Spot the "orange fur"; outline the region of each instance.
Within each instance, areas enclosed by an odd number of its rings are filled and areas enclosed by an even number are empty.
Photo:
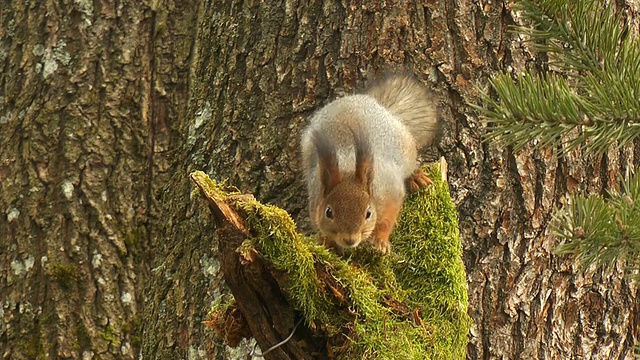
[[[419,169],[415,170],[411,176],[405,180],[406,187],[409,192],[414,192],[426,187],[433,183],[431,179],[423,170],[419,168]]]
[[[384,200],[377,215],[377,222],[371,240],[375,248],[384,254],[389,253],[391,248],[391,244],[389,238],[392,231],[396,223],[398,215],[400,211],[402,203],[402,199],[389,198]]]

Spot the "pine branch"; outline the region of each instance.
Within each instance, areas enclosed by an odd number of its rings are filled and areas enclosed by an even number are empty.
[[[640,39],[615,11],[612,3],[595,0],[524,0],[517,3],[516,8],[532,26],[515,27],[510,30],[524,34],[532,50],[547,53],[551,71],[537,75],[529,71],[517,75],[501,74],[490,81],[491,90],[480,93],[485,107],[476,106],[490,130],[487,139],[494,140],[518,150],[526,146],[537,148],[549,146],[560,147],[563,153],[579,148],[586,154],[592,153],[601,154],[612,148],[621,148],[640,136]],[[598,196],[576,196],[569,199],[561,209],[556,209],[552,226],[554,233],[565,243],[556,249],[557,254],[574,254],[583,266],[598,265],[610,265],[621,259],[625,259],[630,269],[640,270],[640,176],[634,176],[624,184],[622,193],[612,193],[606,198]]]
[[[535,75],[528,71],[514,78],[507,74],[500,75],[491,81],[491,86],[498,100],[494,100],[488,92],[483,92],[481,97],[486,106],[478,107],[485,121],[492,129],[487,137],[512,146],[517,150],[528,145],[540,148],[545,146],[562,144],[565,152],[581,147],[586,153],[603,153],[612,146],[623,147],[640,135],[640,47],[638,38],[614,11],[613,7],[594,0],[562,1],[556,0],[520,1],[517,6],[524,18],[534,23],[535,27],[518,27],[511,29],[527,36],[533,50],[549,53],[551,64],[562,71],[562,76],[554,73]]]
[[[638,269],[640,252],[640,175],[634,175],[628,182],[624,182],[622,193],[611,193],[608,199],[593,195],[588,197],[582,196],[573,197],[563,209],[557,209],[552,226],[555,235],[566,242],[555,250],[557,254],[575,254],[584,268],[593,264],[600,265],[612,265],[623,255],[626,259],[631,269]]]
[[[492,131],[487,135],[488,139],[495,140],[505,145],[513,146],[516,151],[527,145],[542,147],[554,144],[558,141],[586,125],[583,114],[589,111],[589,104],[570,87],[567,79],[552,74],[546,77],[532,75],[527,72],[514,79],[507,75],[500,75],[491,80],[491,84],[500,101],[491,100],[488,94],[484,93],[485,101],[488,106],[483,108],[477,107],[491,123]],[[580,145],[585,137],[580,137],[566,140],[568,148],[572,149]]]

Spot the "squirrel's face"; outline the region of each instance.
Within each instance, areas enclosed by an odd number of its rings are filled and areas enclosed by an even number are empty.
[[[325,199],[319,203],[314,219],[322,235],[343,248],[352,248],[358,246],[361,242],[366,240],[371,236],[376,224],[376,211],[371,196],[362,185],[354,179],[346,179],[334,187],[327,195]]]
[[[371,197],[373,185],[373,154],[367,136],[363,130],[349,127],[353,136],[353,149],[355,157],[355,171],[351,174],[346,170],[340,168],[338,154],[335,141],[337,141],[343,154],[349,150],[349,144],[339,139],[333,139],[327,133],[315,130],[311,134],[311,142],[315,145],[317,166],[315,170],[320,181],[320,189],[316,195],[321,195],[313,199],[316,203],[312,218],[325,240],[325,244],[334,244],[342,248],[350,248],[355,247],[370,237],[376,225],[376,210]]]

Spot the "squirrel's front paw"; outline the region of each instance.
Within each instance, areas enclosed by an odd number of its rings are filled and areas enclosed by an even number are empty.
[[[389,240],[375,239],[373,239],[373,247],[382,254],[385,255],[390,253],[391,249],[391,244]]]
[[[432,184],[433,182],[429,176],[421,169],[416,169],[410,177],[405,180],[406,186],[409,192],[414,192],[418,190],[426,187]]]
[[[329,250],[330,251],[332,251],[339,256],[342,256],[344,253],[344,249],[340,246],[334,241],[324,236],[320,235],[319,238],[319,243]]]

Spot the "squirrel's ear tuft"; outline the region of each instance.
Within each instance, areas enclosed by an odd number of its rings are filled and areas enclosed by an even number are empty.
[[[315,147],[317,152],[318,162],[318,168],[319,174],[323,188],[323,192],[325,196],[341,181],[341,176],[339,171],[338,162],[334,145],[326,134],[316,130],[311,133],[311,140]]]
[[[370,195],[372,194],[373,172],[373,156],[370,144],[368,140],[368,134],[364,133],[364,129],[357,129],[351,128],[354,138],[354,143],[356,155],[356,163],[355,176],[357,181],[362,184]]]

